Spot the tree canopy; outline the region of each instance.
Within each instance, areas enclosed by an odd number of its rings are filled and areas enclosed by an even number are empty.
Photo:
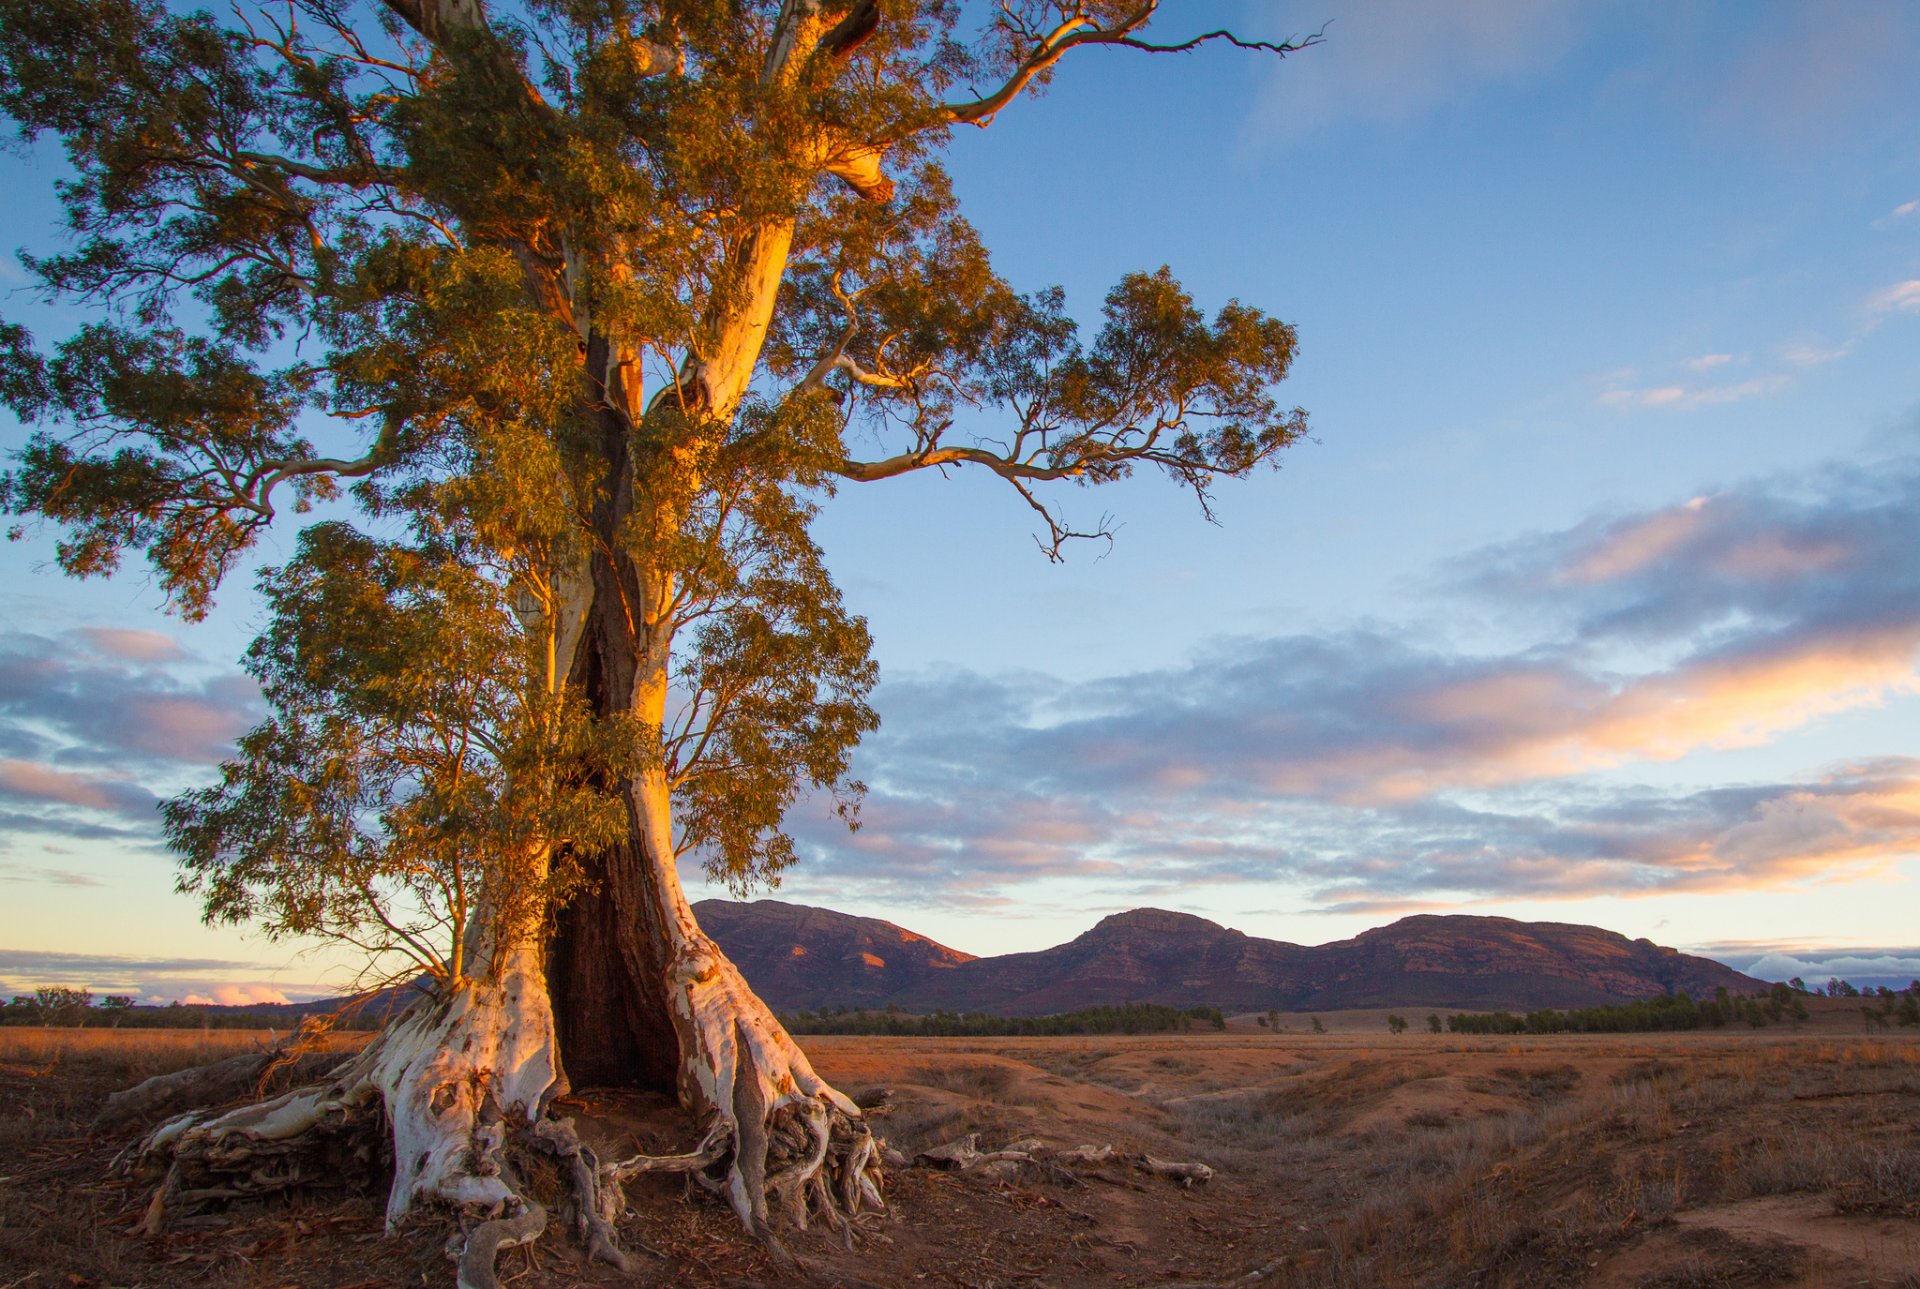
[[[23,257],[43,296],[91,308],[93,320],[44,349],[18,324],[0,324],[0,397],[36,430],[3,483],[6,507],[57,527],[59,564],[84,577],[143,554],[175,609],[196,618],[278,513],[330,506],[293,559],[261,580],[273,622],[247,660],[274,708],[217,786],[172,803],[167,827],[209,915],[353,937],[450,971],[477,879],[493,916],[525,917],[515,882],[473,855],[591,854],[621,831],[608,786],[651,764],[673,792],[679,844],[741,889],[792,861],[780,819],[801,791],[827,790],[851,821],[861,787],[846,775],[874,676],[864,624],[845,611],[807,527],[832,488],[936,467],[990,470],[1034,507],[1047,554],[1084,535],[1039,489],[1053,480],[1100,484],[1157,466],[1206,504],[1214,479],[1248,474],[1304,433],[1304,415],[1274,396],[1295,352],[1291,327],[1235,301],[1207,317],[1166,269],[1124,276],[1085,335],[1056,288],[1021,293],[999,276],[950,192],[939,151],[955,127],[986,125],[1083,45],[1183,52],[1213,40],[1286,53],[1221,31],[1166,45],[1145,38],[1153,3],[957,5],[936,0],[796,0],[716,5],[699,0],[393,0],[366,6],[308,0],[215,16],[146,0],[0,1],[0,103],[26,138],[54,134],[67,148],[69,249]],[[610,679],[582,660],[590,617],[612,599],[625,625],[633,673]],[[527,887],[534,906],[563,901],[580,875],[563,861]]]

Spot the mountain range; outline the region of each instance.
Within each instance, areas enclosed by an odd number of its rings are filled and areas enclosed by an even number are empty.
[[[1346,940],[1310,947],[1251,936],[1190,914],[1143,908],[1111,915],[1068,943],[1040,951],[977,958],[889,922],[773,900],[739,902],[714,899],[694,905],[700,921],[767,1003],[781,1013],[835,1007],[975,1011],[1034,1016],[1103,1004],[1214,1005],[1230,1011],[1305,1011],[1373,1007],[1516,1009],[1589,1006],[1684,990],[1695,997],[1711,997],[1718,986],[1736,994],[1762,991],[1766,984],[1716,962],[1591,926],[1467,915],[1413,915]]]

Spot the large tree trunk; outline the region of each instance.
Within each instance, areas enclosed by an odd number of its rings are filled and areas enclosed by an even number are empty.
[[[568,1078],[574,1085],[639,1085],[676,1096],[705,1128],[698,1154],[710,1161],[707,1184],[724,1194],[743,1223],[779,1251],[768,1217],[770,1196],[801,1227],[814,1215],[833,1225],[881,1203],[879,1148],[852,1102],[825,1083],[737,969],[699,927],[679,880],[665,771],[655,763],[629,783],[630,839],[585,861],[590,883],[558,917],[551,947],[550,995]],[[601,712],[632,713],[657,727],[663,716],[667,687],[667,649],[657,638],[643,649],[628,608],[653,601],[637,569],[618,555],[596,559],[594,606],[574,675]],[[627,497],[617,482],[608,490],[607,509],[617,514]]]

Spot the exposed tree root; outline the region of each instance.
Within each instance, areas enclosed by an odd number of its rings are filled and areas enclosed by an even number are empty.
[[[151,1078],[107,1097],[91,1126],[96,1133],[113,1134],[197,1107],[220,1104],[265,1090],[264,1084],[281,1090],[317,1079],[346,1060],[340,1053],[264,1051],[237,1055],[215,1063]]]
[[[533,964],[503,973],[499,984],[471,983],[447,996],[422,1001],[316,1083],[224,1112],[194,1111],[163,1122],[128,1155],[137,1166],[162,1175],[147,1213],[146,1230],[156,1234],[168,1220],[232,1201],[319,1185],[370,1184],[392,1164],[386,1217],[391,1230],[423,1205],[453,1211],[466,1229],[451,1248],[461,1289],[494,1289],[497,1253],[538,1239],[550,1227],[549,1207],[529,1192],[516,1165],[542,1155],[556,1163],[569,1195],[561,1210],[592,1257],[631,1271],[615,1235],[628,1181],[647,1173],[683,1173],[726,1202],[786,1271],[800,1268],[775,1228],[825,1225],[851,1245],[858,1227],[885,1207],[881,1194],[884,1149],[853,1102],[827,1085],[730,964],[715,949],[704,966],[681,977],[683,1052],[683,1093],[708,1116],[701,1144],[685,1154],[602,1162],[581,1140],[571,1119],[552,1117],[547,1108],[562,1086],[544,984]]]
[[[791,1258],[775,1233],[770,1214],[777,1213],[798,1230],[820,1221],[850,1244],[863,1218],[884,1211],[882,1150],[857,1105],[818,1076],[805,1055],[713,942],[691,925],[690,915],[675,957],[671,996],[682,1045],[682,1101],[708,1110],[710,1127],[701,1148],[677,1159],[707,1188],[725,1196],[744,1226],[762,1240],[777,1261],[790,1266]],[[665,1161],[631,1159],[614,1170],[658,1171]]]
[[[536,1152],[556,1158],[572,1186],[579,1228],[593,1255],[627,1268],[604,1213],[597,1164],[568,1121],[547,1119],[547,1104],[560,1085],[551,1014],[538,958],[531,950],[509,955],[495,982],[474,982],[417,1004],[324,1079],[265,1101],[213,1114],[197,1110],[159,1125],[131,1153],[134,1166],[165,1172],[147,1212],[146,1229],[155,1234],[169,1218],[230,1201],[320,1185],[372,1180],[392,1161],[386,1216],[390,1231],[424,1204],[450,1209],[469,1225],[454,1254],[461,1289],[498,1289],[492,1266],[499,1250],[535,1240],[547,1226],[547,1212],[517,1181],[512,1159]]]
[[[930,1166],[1007,1180],[1034,1172],[1072,1171],[1092,1165],[1112,1163],[1171,1180],[1185,1187],[1208,1182],[1215,1171],[1204,1163],[1165,1161],[1143,1152],[1118,1152],[1110,1145],[1097,1147],[1085,1145],[1069,1149],[1055,1148],[1032,1138],[1015,1141],[1001,1150],[984,1152],[978,1148],[978,1133],[928,1149],[916,1156],[916,1161]]]

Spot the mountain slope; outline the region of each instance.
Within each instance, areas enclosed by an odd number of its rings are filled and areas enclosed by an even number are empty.
[[[742,971],[756,992],[778,1010],[804,1010],[826,1006],[883,1007],[901,995],[925,987],[927,981],[974,961],[973,957],[885,921],[771,900],[743,903],[715,899],[698,902],[694,907],[701,924]]]
[[[1414,916],[1339,942],[1312,947],[1253,937],[1188,914],[1146,908],[1109,916],[1073,941],[1045,950],[976,959],[886,922],[776,901],[747,904],[709,899],[695,906],[702,923],[776,1010],[896,1005],[918,1013],[942,1008],[1034,1015],[1125,1002],[1220,1006],[1229,1010],[1328,1010],[1350,1007],[1536,1008],[1586,1006],[1681,990],[1706,998],[1719,986],[1735,993],[1759,991],[1764,984],[1720,964],[1595,927],[1472,916]]]

